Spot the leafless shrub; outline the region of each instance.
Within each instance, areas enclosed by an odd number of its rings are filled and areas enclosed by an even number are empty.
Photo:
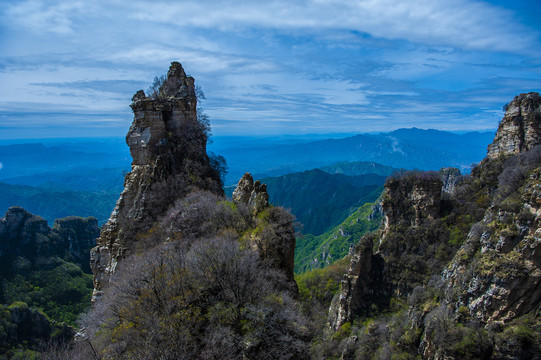
[[[280,291],[280,284],[285,279],[281,273],[266,266],[251,249],[242,250],[235,239],[216,238],[188,244],[166,244],[124,261],[107,293],[87,317],[85,327],[92,343],[105,357],[142,359],[157,358],[169,359],[184,358],[215,358],[238,359],[245,357],[263,359],[306,358],[309,335],[305,318],[301,315],[297,304],[288,295]]]

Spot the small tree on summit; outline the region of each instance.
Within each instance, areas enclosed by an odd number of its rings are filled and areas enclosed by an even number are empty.
[[[160,89],[162,89],[164,83],[167,79],[166,75],[163,75],[159,76],[155,76],[152,85],[148,88],[146,92],[148,97],[149,97],[156,100],[163,98],[164,95],[162,90],[160,93]]]

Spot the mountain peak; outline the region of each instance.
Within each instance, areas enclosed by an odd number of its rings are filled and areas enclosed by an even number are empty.
[[[173,61],[166,76],[157,77],[148,96],[141,90],[135,94],[131,105],[134,115],[134,119],[126,137],[132,159],[132,170],[126,176],[123,190],[112,213],[91,254],[91,264],[95,279],[95,295],[100,294],[102,289],[107,286],[110,275],[114,273],[119,261],[135,251],[138,235],[146,233],[159,218],[163,217],[173,203],[195,189],[205,190],[218,194],[222,193],[219,171],[213,168],[206,151],[208,132],[208,124],[198,119],[194,79],[186,75],[180,63]]]
[[[500,123],[495,137],[493,142],[488,148],[488,157],[493,159],[503,155],[513,155],[530,150],[535,146],[541,143],[541,98],[537,92],[519,94],[508,105],[504,116]]]

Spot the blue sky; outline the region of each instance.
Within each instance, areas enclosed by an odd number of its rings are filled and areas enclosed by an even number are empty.
[[[541,87],[541,4],[538,0],[512,1],[426,0],[358,0],[176,1],[78,1],[2,0],[0,19],[0,139],[45,137],[124,136],[131,122],[130,98],[138,90],[147,88],[155,76],[166,72],[171,61],[180,61],[205,92],[206,98],[201,105],[210,117],[214,135],[242,135],[340,133],[386,131],[404,127],[432,128],[446,130],[478,130],[495,129],[503,114],[501,106],[522,92],[539,91]]]

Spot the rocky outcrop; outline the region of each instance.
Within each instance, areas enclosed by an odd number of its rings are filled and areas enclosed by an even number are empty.
[[[236,188],[233,193],[232,198],[233,202],[237,204],[242,204],[249,207],[256,223],[263,221],[260,225],[265,226],[266,231],[262,232],[255,230],[247,238],[251,248],[259,253],[262,258],[272,263],[274,267],[283,271],[291,282],[294,283],[295,230],[293,226],[293,217],[283,209],[270,207],[268,202],[269,196],[266,189],[266,185],[261,183],[258,179],[255,183],[250,173],[245,173],[245,175],[240,179]],[[264,209],[269,209],[266,214],[260,214]]]
[[[91,252],[91,265],[94,275],[95,297],[105,288],[119,261],[135,251],[138,237],[150,230],[153,224],[164,215],[175,201],[194,189],[208,190],[217,193],[222,194],[219,173],[212,168],[206,152],[208,125],[198,120],[194,79],[186,75],[180,63],[173,62],[163,83],[156,84],[157,90],[148,97],[142,90],[135,93],[131,106],[135,117],[126,138],[133,159],[131,172],[126,175],[124,189],[119,198],[116,205],[97,242],[97,246]]]
[[[450,167],[446,167],[439,170],[438,172],[443,183],[442,192],[448,194],[453,195],[456,185],[461,176],[461,173],[459,169]]]
[[[39,311],[28,307],[26,303],[16,302],[9,306],[0,305],[0,310],[3,316],[0,319],[0,356],[3,358],[11,358],[13,350],[19,347],[24,348],[29,348],[35,350],[42,350],[45,343],[66,341],[72,338],[76,334],[73,328],[63,323],[59,324],[49,320],[46,315]]]
[[[24,258],[34,266],[38,266],[51,262],[53,258],[61,258],[65,260],[74,262],[89,272],[88,255],[89,249],[93,247],[99,234],[98,223],[96,218],[69,217],[56,220],[52,230],[47,224],[46,220],[30,213],[20,207],[15,206],[9,208],[4,217],[0,219],[0,272],[6,276],[15,270],[12,266],[12,262],[17,258]]]
[[[342,325],[352,320],[354,316],[368,315],[373,304],[378,304],[383,305],[388,297],[388,290],[385,284],[384,277],[384,260],[380,253],[373,254],[373,244],[371,236],[365,236],[356,247],[350,263],[350,267],[347,274],[344,275],[338,295],[333,298],[329,311],[328,325],[333,331],[337,331]]]
[[[466,241],[461,247],[448,267],[442,274],[448,290],[458,294],[458,300],[455,304],[457,311],[460,307],[467,308],[471,316],[487,324],[497,321],[506,322],[535,310],[541,301],[541,167],[537,167],[518,190],[523,203],[516,209],[510,209],[495,203],[487,210],[482,221],[474,226],[470,232]]]
[[[69,254],[69,260],[79,265],[84,272],[89,273],[91,272],[89,260],[89,255],[90,251],[96,244],[96,240],[99,235],[98,220],[93,217],[85,218],[73,216],[69,216],[61,219],[56,219],[51,230],[55,233],[63,240]]]
[[[534,310],[541,300],[541,166],[538,147],[541,143],[541,97],[536,93],[518,95],[509,105],[505,115],[500,124],[493,143],[489,146],[487,158],[481,163],[479,173],[492,164],[504,161],[497,158],[501,155],[515,155],[503,163],[498,185],[506,189],[496,189],[491,205],[486,212],[482,221],[474,226],[470,232],[467,239],[443,274],[443,278],[448,288],[458,294],[457,308],[466,307],[471,315],[484,323],[491,323],[495,321],[509,321]],[[528,177],[516,176],[508,179],[509,174],[525,173]]]
[[[239,181],[237,186],[232,195],[233,202],[237,203],[243,203],[249,205],[256,213],[269,206],[269,202],[268,204],[269,197],[266,184],[263,184],[258,180],[254,182],[251,174],[246,173]]]
[[[392,244],[396,239],[390,239],[388,235],[397,227],[415,227],[439,217],[441,203],[442,183],[438,174],[432,173],[410,172],[388,179],[382,198],[381,205],[384,215],[383,228],[381,232],[364,236],[356,247],[351,260],[349,272],[344,275],[339,291],[334,297],[329,310],[328,326],[335,331],[355,317],[368,315],[374,308],[379,309],[386,307],[392,292],[403,292],[404,285],[399,281],[391,281],[395,271],[396,264],[389,264],[389,261],[394,262],[396,258],[400,257],[404,249],[402,244]],[[378,250],[374,253],[374,240],[377,240]],[[410,248],[414,254],[420,249]]]
[[[399,177],[390,178],[385,185],[385,191],[382,200],[382,206],[384,213],[384,233],[393,225],[402,225],[417,226],[426,220],[433,220],[439,216],[441,201],[441,193],[443,184],[438,175],[434,173],[413,172],[407,173]]]
[[[538,93],[532,92],[531,93],[518,95],[507,107],[504,117],[499,125],[498,130],[493,142],[488,148],[488,157],[492,159],[499,157],[501,155],[511,155],[530,150],[541,142],[541,98]]]

